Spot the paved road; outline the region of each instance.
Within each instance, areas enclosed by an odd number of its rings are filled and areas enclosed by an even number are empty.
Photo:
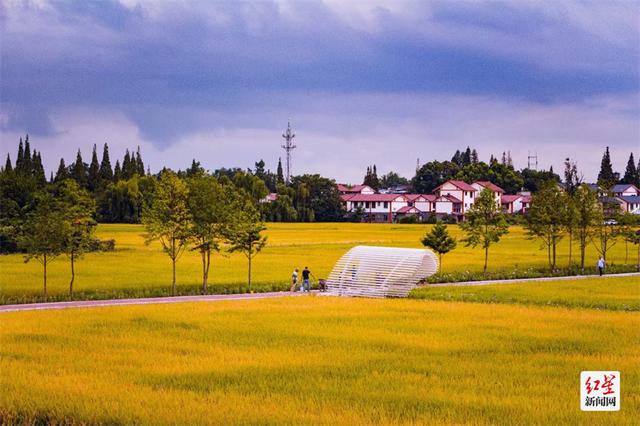
[[[129,305],[164,304],[190,302],[206,302],[236,300],[250,300],[283,297],[296,297],[305,295],[300,292],[270,292],[266,293],[220,295],[163,297],[147,298],[79,301],[5,305],[0,305],[0,313],[5,312],[78,308]],[[601,277],[588,275],[565,277],[551,277],[522,279],[500,280],[465,282],[430,284],[429,287],[464,286],[474,286],[498,284],[505,284],[580,279],[622,277],[640,276],[640,272],[620,274],[605,275]]]

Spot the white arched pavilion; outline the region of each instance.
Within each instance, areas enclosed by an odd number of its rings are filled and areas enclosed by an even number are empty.
[[[438,260],[435,254],[429,250],[422,249],[366,246],[355,246],[339,259],[326,281],[327,294],[340,296],[379,297],[406,297],[410,291],[422,280],[438,272]]]

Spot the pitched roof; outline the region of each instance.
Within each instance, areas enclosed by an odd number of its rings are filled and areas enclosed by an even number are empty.
[[[633,204],[640,203],[640,196],[620,196],[616,198],[618,198],[623,200],[627,203],[631,203]]]
[[[619,193],[623,192],[631,187],[632,188],[637,192],[635,193],[640,192],[640,191],[635,185],[631,184],[616,184],[618,185],[614,185],[611,189],[611,192],[618,193]]]
[[[434,189],[438,189],[440,188],[444,185],[448,183],[449,183],[464,191],[475,191],[477,190],[470,185],[463,181],[457,180],[448,180]]]
[[[367,185],[359,185],[349,186],[342,184],[337,184],[337,187],[338,191],[342,192],[351,193],[360,193],[363,189],[367,188],[373,190]]]
[[[473,183],[475,183],[494,192],[500,193],[504,193],[505,192],[503,189],[489,181],[477,181]]]
[[[363,194],[357,193],[355,194],[349,194],[346,200],[343,195],[343,200],[353,202],[390,202],[395,200],[399,198],[403,200],[406,198],[401,194]]]
[[[501,198],[501,203],[512,203],[517,200],[521,198],[523,198],[523,196],[519,195],[502,195]]]
[[[397,213],[419,213],[422,211],[413,206],[404,206],[398,210]]]
[[[412,202],[417,200],[420,198],[422,198],[427,201],[432,201],[432,199],[436,199],[434,195],[420,194],[403,194],[407,199],[407,200]]]
[[[451,195],[443,195],[438,197],[433,201],[436,202],[443,202],[462,203],[462,201],[455,197]]]

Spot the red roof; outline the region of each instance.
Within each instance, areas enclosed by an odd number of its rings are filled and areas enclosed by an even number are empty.
[[[350,193],[360,193],[363,189],[367,188],[372,189],[367,185],[358,185],[350,186],[352,187],[342,184],[337,184],[337,188],[339,192]]]
[[[343,194],[343,200],[347,201],[356,202],[390,202],[400,198],[400,199],[405,200],[404,196],[401,194],[362,194],[358,193],[345,196],[349,197],[345,199]]]
[[[419,199],[419,198],[423,198],[426,201],[432,201],[431,198],[435,199],[435,196],[431,195],[423,194],[401,194],[403,195],[408,199],[406,200],[413,202]]]
[[[405,206],[396,211],[398,212],[396,213],[419,213],[422,211],[412,206]]]
[[[523,196],[519,195],[502,195],[501,198],[501,203],[508,204],[512,203],[521,198],[523,198]]]
[[[445,182],[436,188],[435,187],[436,190],[440,188],[447,183],[449,183],[464,191],[475,191],[477,190],[470,185],[463,181],[455,180],[450,180]]]
[[[448,201],[454,203],[462,203],[462,201],[455,197],[451,195],[442,195],[435,200],[433,200],[437,202]]]
[[[477,181],[473,183],[475,183],[494,192],[498,193],[502,193],[506,192],[503,189],[489,181]]]

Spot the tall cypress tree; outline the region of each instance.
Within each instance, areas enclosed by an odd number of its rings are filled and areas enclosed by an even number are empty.
[[[469,165],[471,162],[471,150],[469,146],[468,146],[465,151],[462,155],[461,157],[461,161],[463,166]]]
[[[23,141],[20,137],[16,162],[15,167],[15,169],[17,173],[21,173],[23,171],[24,155]]]
[[[281,159],[280,157],[278,161],[277,172],[277,183],[279,184],[283,184],[284,182],[283,169]]]
[[[69,173],[68,169],[65,164],[64,158],[61,158],[60,161],[58,169],[55,176],[54,181],[55,182],[57,183],[69,178]]]
[[[99,164],[97,154],[97,147],[94,143],[92,153],[92,159],[90,165],[88,169],[88,183],[87,187],[90,192],[94,192],[98,188],[100,184],[99,168]]]
[[[78,149],[77,155],[75,163],[71,166],[70,177],[76,181],[82,188],[87,188],[87,182],[88,178],[87,173],[87,165],[83,161],[81,154],[80,149]]]
[[[117,160],[115,165],[113,178],[114,182],[117,182],[123,178],[122,174],[122,170],[120,165],[119,160]]]
[[[25,139],[25,146],[24,153],[22,170],[24,174],[31,174],[33,170],[32,160],[31,157],[29,139],[28,134]]]
[[[5,164],[4,171],[7,172],[12,172],[13,170],[13,169],[9,153],[7,153],[6,163]]]
[[[140,147],[138,146],[137,148],[135,160],[136,169],[136,173],[141,177],[145,175],[145,172],[143,160],[142,161]]]
[[[99,170],[100,182],[101,186],[105,186],[113,181],[113,172],[110,160],[108,146],[105,142],[103,150],[103,154]]]
[[[598,184],[605,189],[609,189],[615,182],[615,178],[610,158],[609,147],[606,147],[606,150],[602,158],[601,163],[601,167],[600,171],[598,175]]]
[[[632,184],[637,186],[639,185],[638,178],[638,170],[637,170],[633,153],[631,153],[629,157],[627,166],[626,167],[625,173],[620,183]]]
[[[122,165],[122,178],[126,180],[130,179],[133,175],[133,173],[135,170],[135,166],[132,161],[130,153],[128,149],[126,149],[126,150]]]
[[[32,158],[32,171],[33,175],[38,183],[42,185],[46,184],[46,176],[42,162],[40,152],[37,152],[34,150]]]

